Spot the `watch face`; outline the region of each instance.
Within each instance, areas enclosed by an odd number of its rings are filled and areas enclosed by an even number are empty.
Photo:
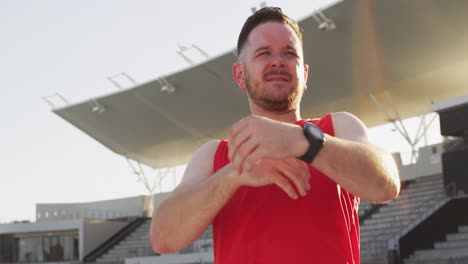
[[[316,140],[323,140],[324,136],[324,135],[320,128],[319,129],[316,125],[308,123],[307,128],[311,136]]]
[[[323,133],[322,132],[318,127],[314,126],[312,130],[312,132],[315,138],[321,138],[323,137]]]

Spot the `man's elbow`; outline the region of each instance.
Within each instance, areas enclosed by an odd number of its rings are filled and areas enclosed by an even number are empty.
[[[399,177],[392,177],[391,180],[388,180],[383,183],[380,189],[382,190],[381,192],[381,196],[378,202],[385,203],[389,202],[395,199],[399,196],[401,186],[400,184]]]
[[[154,251],[160,254],[169,254],[174,253],[178,251],[178,249],[172,245],[171,244],[169,240],[164,238],[163,236],[159,235],[155,232],[151,232],[150,237],[152,248]]]
[[[389,202],[395,199],[399,196],[400,191],[400,187],[399,183],[398,186],[393,184],[392,185],[386,188],[384,200],[385,202]]]
[[[166,244],[162,241],[158,240],[154,239],[156,240],[151,240],[152,247],[154,252],[161,254],[168,254],[176,252],[173,250]]]
[[[380,171],[382,175],[379,177],[381,180],[380,188],[381,198],[379,202],[385,203],[391,201],[395,199],[399,196],[401,187],[400,181],[399,170],[392,156],[387,156],[389,157],[385,165],[384,169]]]

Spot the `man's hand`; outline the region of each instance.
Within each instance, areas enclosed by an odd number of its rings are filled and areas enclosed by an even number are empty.
[[[301,196],[305,196],[310,188],[310,176],[307,164],[294,158],[290,158],[288,159],[281,160],[265,159],[261,160],[250,172],[244,171],[236,177],[236,184],[239,185],[257,187],[275,184],[288,194],[293,200],[298,198],[297,190]]]
[[[307,146],[307,141],[303,134],[302,127],[292,124],[280,122],[268,118],[252,115],[237,122],[230,130],[230,134],[228,143],[229,151],[229,157],[235,169],[241,174],[245,169],[248,172],[252,170],[257,163],[266,158],[273,159],[283,159],[297,157],[306,152]]]

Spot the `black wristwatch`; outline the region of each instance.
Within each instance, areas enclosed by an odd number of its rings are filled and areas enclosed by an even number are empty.
[[[322,148],[326,140],[322,131],[319,127],[311,123],[306,122],[305,124],[304,122],[303,129],[304,135],[309,142],[309,146],[306,152],[306,153],[299,157],[297,158],[308,163],[311,163]]]

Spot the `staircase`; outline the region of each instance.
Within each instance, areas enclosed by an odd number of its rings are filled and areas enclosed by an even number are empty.
[[[424,263],[431,264],[445,264],[468,263],[468,226],[460,226],[457,233],[453,234],[448,234],[446,237],[446,241],[440,242],[436,242],[433,249],[419,250],[412,254],[408,259],[404,260],[404,264],[420,264]]]

